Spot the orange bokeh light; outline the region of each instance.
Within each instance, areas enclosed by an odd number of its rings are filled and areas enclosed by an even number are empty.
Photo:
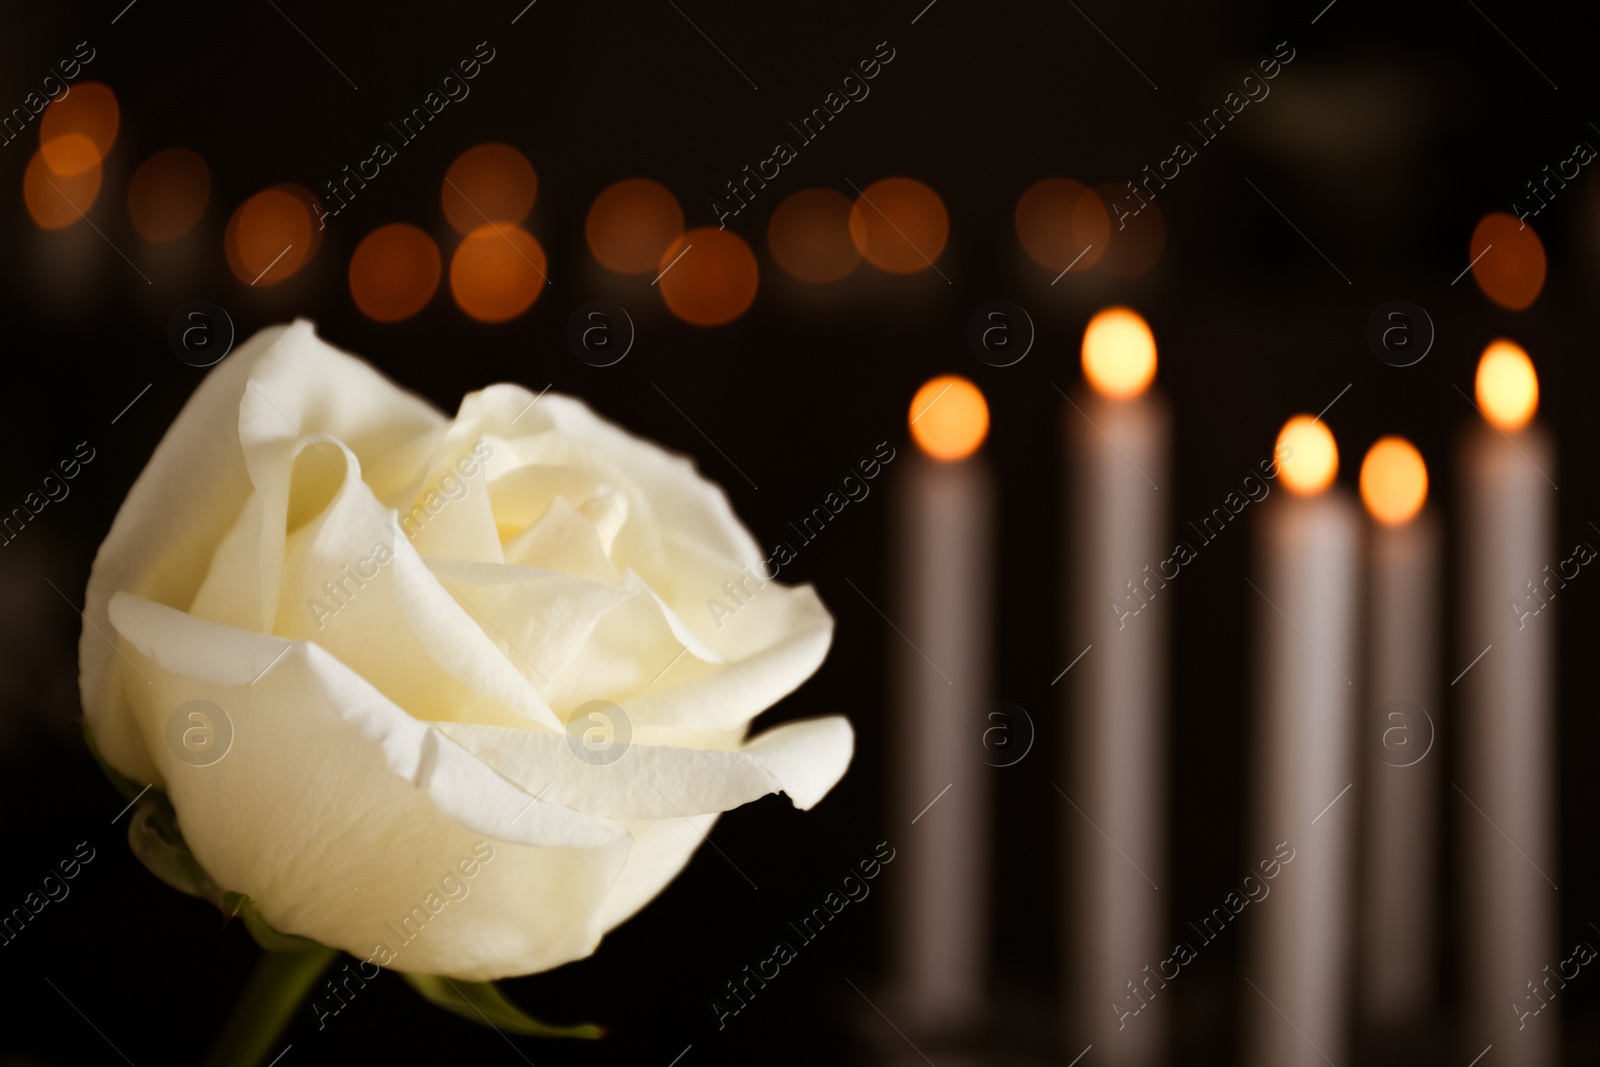
[[[849,230],[852,241],[864,257],[877,268],[891,273],[913,273],[929,268],[944,249],[949,234],[948,215],[938,195],[925,184],[910,178],[894,177],[880,180],[862,190],[850,213]]]
[[[784,199],[773,213],[768,229],[768,247],[775,261],[787,272],[802,281],[819,284],[838,280],[852,272],[862,257],[851,237],[850,226],[852,201],[840,192],[824,188],[800,190]]]
[[[975,452],[985,440],[989,425],[988,406],[981,392],[970,380],[954,375],[943,375],[932,379],[923,385],[914,396],[908,412],[909,427],[914,440],[924,453],[937,460],[951,462],[965,458]]]
[[[98,164],[71,177],[53,174],[41,150],[32,156],[25,170],[23,186],[24,201],[31,218],[41,228],[47,230],[61,229],[78,222],[94,203],[101,183],[101,168]]]
[[[1416,448],[1402,436],[1386,436],[1377,441],[1369,450],[1363,461],[1359,476],[1360,492],[1365,505],[1374,518],[1387,525],[1406,524],[1422,507],[1427,497],[1428,477],[1425,462]]]
[[[661,256],[658,286],[669,310],[682,321],[701,326],[722,325],[739,317],[752,303],[758,290],[759,276],[756,258],[746,242],[732,231],[708,226],[689,231],[673,242]]]
[[[447,219],[458,232],[467,234],[489,223],[520,224],[528,215],[536,198],[538,182],[536,172],[525,156],[512,146],[501,143],[487,143],[470,148],[458,156],[448,170],[441,188],[441,202]]]
[[[522,314],[536,301],[547,282],[545,253],[537,240],[520,226],[507,224],[481,226],[470,232],[456,249],[450,265],[450,283],[452,294],[461,310],[478,321],[492,323],[508,321]]]
[[[1537,298],[1545,281],[1547,265],[1542,243],[1533,228],[1521,222],[1513,215],[1502,212],[1490,212],[1478,223],[1473,232],[1469,246],[1473,275],[1483,292],[1495,303],[1512,310],[1523,310]]]
[[[47,163],[55,174],[71,177],[102,161],[115,142],[120,122],[120,112],[116,97],[110,88],[100,82],[85,82],[76,86],[46,107],[40,119],[39,136]],[[59,140],[67,134],[80,134],[88,139],[94,150],[93,164],[85,164],[78,145],[68,147]]]
[[[1046,178],[1029,187],[1018,200],[1014,215],[1016,232],[1025,251],[1037,263],[1051,272],[1061,272],[1071,265],[1075,271],[1093,266],[1106,251],[1111,235],[1110,218],[1100,196],[1081,183],[1065,178]]]
[[[1288,421],[1278,435],[1275,452],[1279,457],[1279,468],[1287,487],[1297,495],[1316,495],[1331,485],[1338,472],[1338,454],[1335,440],[1327,425],[1310,415],[1297,415]]]
[[[644,178],[628,178],[614,183],[599,194],[591,205],[585,224],[586,239],[592,253],[603,266],[622,274],[642,274],[659,271],[662,254],[683,232],[684,220],[682,210],[673,194],[660,183]]]
[[[1539,400],[1538,378],[1530,358],[1521,347],[1507,340],[1496,340],[1488,346],[1480,358],[1475,379],[1475,390],[1478,404],[1487,418],[1504,432],[1518,430],[1528,422],[1536,412]]]
[[[239,206],[229,220],[224,238],[226,256],[235,276],[247,284],[257,286],[278,284],[296,273],[314,254],[318,240],[312,212],[306,198],[293,188],[280,186],[257,193]]]
[[[128,209],[133,225],[145,240],[157,243],[173,241],[185,235],[199,222],[209,202],[210,180],[208,168],[199,154],[187,148],[175,147],[157,152],[144,161],[134,173],[128,189]]]
[[[1136,214],[1129,212],[1125,203],[1129,198],[1126,186],[1105,182],[1095,190],[1105,204],[1124,202],[1125,214],[1120,218],[1120,227],[1113,209],[1106,253],[1097,264],[1099,270],[1113,277],[1122,278],[1136,277],[1146,272],[1158,262],[1164,250],[1166,229],[1162,214],[1154,202],[1145,202]]]
[[[271,188],[291,195],[299,201],[308,215],[314,220],[320,220],[322,216],[321,202],[309,189],[294,183],[281,183]],[[321,245],[324,231],[322,225],[312,227],[309,250],[302,265],[314,258]]]
[[[441,254],[433,239],[419,228],[406,223],[392,223],[374,230],[361,241],[351,259],[348,276],[352,298],[361,311],[378,322],[398,322],[413,316],[425,307],[437,289],[441,274]]]
[[[70,132],[56,136],[42,146],[39,153],[53,175],[57,177],[74,177],[100,166],[102,156],[96,144],[84,133]]]
[[[1113,307],[1097,313],[1085,329],[1081,359],[1085,376],[1093,388],[1102,395],[1117,399],[1131,398],[1145,391],[1155,374],[1157,362],[1156,344],[1151,331],[1143,318],[1129,308]]]

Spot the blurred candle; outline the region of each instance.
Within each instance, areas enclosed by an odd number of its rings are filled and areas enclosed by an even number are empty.
[[[1358,804],[1346,794],[1355,779],[1357,582],[1360,521],[1354,501],[1332,485],[1339,466],[1335,441],[1325,424],[1304,414],[1291,419],[1280,433],[1275,454],[1287,495],[1265,503],[1260,517],[1257,673],[1259,682],[1253,827],[1247,854],[1254,878],[1268,890],[1251,922],[1245,977],[1254,988],[1242,991],[1247,1014],[1246,1063],[1254,1067],[1321,1067],[1328,1062],[1347,1063],[1354,834]]]
[[[910,1026],[921,1032],[959,1030],[974,1023],[981,1013],[987,959],[988,801],[981,733],[990,698],[989,657],[993,491],[991,472],[976,452],[988,430],[988,409],[980,390],[962,377],[946,376],[932,379],[914,396],[908,416],[916,450],[906,458],[898,488],[894,624],[904,627],[904,641],[895,641],[897,787],[895,795],[895,844],[904,858],[895,882],[900,894],[895,952],[896,980]]]
[[[1438,748],[1437,690],[1440,527],[1433,512],[1424,510],[1428,487],[1427,467],[1418,451],[1404,438],[1382,437],[1367,453],[1360,471],[1361,497],[1373,521],[1369,530],[1367,669],[1361,748],[1363,753],[1365,826],[1359,981],[1361,1018],[1386,1039],[1416,1033],[1434,1004],[1438,865],[1437,769],[1443,757]]]
[[[1072,903],[1070,910],[1068,1044],[1093,1044],[1098,1063],[1142,1066],[1159,1062],[1168,1011],[1155,965],[1170,953],[1163,939],[1165,904],[1157,888],[1164,879],[1165,747],[1164,692],[1170,571],[1162,577],[1162,562],[1170,558],[1166,508],[1158,486],[1166,485],[1170,420],[1164,402],[1146,392],[1156,370],[1156,344],[1145,321],[1129,309],[1111,308],[1096,314],[1085,331],[1081,361],[1089,388],[1063,409],[1074,539],[1069,574],[1075,611],[1062,665],[1068,664],[1068,787],[1075,810],[1066,810]]]
[[[1463,584],[1461,664],[1462,775],[1457,806],[1463,832],[1462,945],[1467,966],[1464,1027],[1473,1054],[1491,1042],[1498,1062],[1535,1067],[1558,1062],[1560,976],[1545,986],[1557,963],[1556,876],[1552,687],[1555,628],[1552,607],[1542,607],[1560,589],[1552,538],[1555,450],[1550,434],[1531,421],[1538,404],[1538,379],[1526,352],[1508,341],[1496,341],[1484,351],[1476,375],[1477,404],[1484,417],[1464,433],[1461,455],[1463,486]]]

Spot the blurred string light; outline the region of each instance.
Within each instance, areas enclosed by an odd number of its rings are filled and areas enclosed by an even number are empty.
[[[48,106],[41,117],[39,130],[42,152],[53,173],[70,177],[101,163],[114,144],[120,126],[120,111],[115,94],[108,86],[98,82],[85,82],[73,88]],[[85,146],[71,139],[70,134],[86,138],[92,157],[85,150]]]
[[[175,147],[157,152],[144,161],[135,172],[130,182],[127,199],[129,216],[137,232],[147,241],[161,243],[177,240],[190,232],[203,216],[208,205],[210,192],[210,177],[208,168],[201,156],[189,148]]]
[[[465,235],[450,259],[450,289],[459,308],[471,318],[488,324],[513,320],[531,307],[548,281],[546,254],[539,243],[521,224],[530,213],[538,192],[538,175],[523,153],[510,145],[496,142],[477,145],[460,154],[451,164],[441,185],[441,205],[451,226]],[[384,310],[394,314],[418,300],[421,280],[426,277],[426,253],[414,237],[395,230],[379,240],[405,244],[413,261],[407,272],[416,276],[404,283],[398,276],[390,280],[397,288],[389,295],[399,297],[398,287],[408,286],[405,296]],[[356,293],[356,273],[352,263],[352,295]]]
[[[644,274],[659,271],[662,254],[684,231],[684,216],[676,198],[661,184],[647,178],[627,178],[610,185],[597,196],[590,208],[585,223],[585,236],[592,254],[607,269],[624,274]]]
[[[892,177],[875,182],[862,190],[851,210],[849,228],[851,239],[864,258],[875,267],[890,273],[914,273],[930,268],[944,249],[949,231],[947,212],[938,195],[925,184],[910,178]]]
[[[908,411],[908,423],[913,439],[926,454],[941,462],[953,462],[970,456],[980,447],[987,435],[990,419],[987,404],[979,388],[964,377],[944,375],[929,380],[914,395]]]
[[[759,282],[756,258],[746,242],[732,231],[708,226],[689,231],[672,242],[661,256],[657,286],[668,309],[682,321],[699,326],[718,326],[734,320],[746,311],[756,296]]]
[[[54,176],[72,177],[99,167],[103,158],[96,143],[84,133],[68,132],[57,135],[40,147],[39,155]]]
[[[526,219],[536,199],[538,185],[537,174],[525,156],[512,146],[501,143],[486,143],[471,148],[460,154],[449,167],[441,187],[441,203],[448,221],[459,233],[468,234],[489,223],[520,224]]]
[[[1111,236],[1110,218],[1104,204],[1096,193],[1080,183],[1067,178],[1046,178],[1029,187],[1020,197],[1015,208],[1014,221],[1018,238],[1026,253],[1038,264],[1054,274],[1068,269],[1083,270],[1093,266],[1105,255]]]
[[[101,168],[99,164],[69,177],[53,173],[41,151],[36,151],[26,167],[23,184],[24,202],[31,218],[41,229],[54,230],[69,226],[79,221],[95,202],[101,182]]]
[[[1152,202],[1147,202],[1138,213],[1124,218],[1120,229],[1115,226],[1108,227],[1108,248],[1096,266],[1101,272],[1117,278],[1136,277],[1146,272],[1158,262],[1164,250],[1166,238],[1166,228],[1160,209]],[[1113,198],[1125,194],[1125,186],[1105,182],[1094,190],[1103,202],[1112,202]]]
[[[760,285],[756,258],[742,237],[706,226],[685,234],[682,209],[669,189],[648,178],[628,178],[609,185],[592,203],[584,225],[588,245],[600,264],[621,274],[655,273],[664,303],[675,316],[692,325],[715,326],[735,320],[751,306]],[[916,179],[891,176],[868,185],[853,201],[837,190],[805,189],[781,201],[768,223],[768,248],[779,266],[799,280],[820,284],[845,278],[863,258],[889,273],[916,273],[930,267],[944,251],[949,235],[949,214],[936,192]],[[544,248],[522,225],[537,198],[538,175],[523,153],[505,143],[486,143],[469,148],[453,161],[441,186],[441,206],[452,227],[466,235],[450,259],[450,288],[460,309],[479,322],[505,322],[532,307],[547,279]],[[121,110],[111,89],[91,81],[46,108],[40,123],[41,146],[24,173],[24,199],[33,221],[46,230],[70,226],[95,203],[103,177],[101,164],[119,132]],[[269,286],[290,278],[312,260],[320,245],[320,201],[303,186],[284,184],[256,193],[235,208],[224,231],[224,251],[232,273],[248,286]],[[353,300],[361,311],[378,322],[399,322],[420,312],[437,290],[441,272],[440,249],[430,236],[408,223],[393,223],[368,234],[353,254],[347,272]],[[1117,247],[1101,197],[1080,183],[1055,177],[1037,183],[1023,194],[1015,210],[1018,236],[1031,258],[1052,270],[1111,259]],[[156,244],[178,240],[199,225],[209,203],[211,182],[206,161],[190,148],[174,147],[153,154],[136,169],[126,194],[130,220],[143,239]],[[1123,249],[1121,274],[1138,273],[1158,256],[1165,231],[1157,217],[1153,235]]]
[[[1484,216],[1474,229],[1469,246],[1472,274],[1483,292],[1495,303],[1510,310],[1526,309],[1539,295],[1546,277],[1546,258],[1542,243],[1533,228],[1505,212],[1493,212]]]
[[[313,222],[315,198],[302,187],[286,184],[259,192],[240,205],[231,216],[224,235],[224,248],[230,268],[238,279],[257,288],[285,281],[311,260],[320,244],[320,234]]]
[[[768,246],[770,253],[782,269],[801,281],[819,284],[839,280],[852,272],[861,260],[861,254],[850,234],[851,199],[833,189],[813,188],[794,193],[780,203],[768,223]]]
[[[121,114],[113,91],[100,82],[84,82],[46,107],[39,121],[40,148],[32,156],[24,172],[23,193],[25,206],[36,225],[45,230],[61,229],[76,223],[92,208],[101,186],[102,162],[116,140]]]
[[[272,188],[290,194],[300,202],[308,217],[314,220],[320,220],[324,214],[321,201],[310,189],[295,183],[280,183]],[[306,258],[306,263],[315,256],[322,242],[324,230],[322,224],[312,229],[310,248]]]
[[[389,323],[402,321],[421,311],[433,297],[441,277],[441,256],[439,248],[430,236],[412,224],[397,222],[380,227],[364,237],[351,258],[348,277],[352,298],[359,309],[375,321]]]
[[[453,254],[450,269],[451,292],[461,310],[476,321],[491,323],[510,321],[525,312],[538,298],[547,281],[545,253],[537,240],[519,225],[502,222],[482,225],[468,233]]]

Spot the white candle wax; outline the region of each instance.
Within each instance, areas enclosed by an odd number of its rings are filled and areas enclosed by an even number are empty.
[[[993,492],[991,473],[980,458],[941,463],[919,454],[907,456],[899,488],[895,607],[891,614],[906,636],[894,643],[895,726],[889,742],[897,756],[893,823],[904,842],[895,882],[899,896],[894,915],[897,1000],[903,1003],[908,1025],[922,1032],[959,1030],[974,1023],[982,1012],[988,941],[989,798],[982,735],[990,699],[989,658]]]
[[[1319,423],[1304,417],[1290,422],[1281,439],[1293,446],[1294,456],[1283,461],[1283,478],[1291,492],[1264,503],[1259,530],[1260,577],[1256,591],[1258,704],[1254,759],[1256,783],[1246,861],[1258,876],[1277,872],[1249,927],[1242,996],[1246,1011],[1245,1062],[1253,1067],[1312,1067],[1347,1062],[1347,1029],[1354,890],[1354,837],[1358,808],[1346,791],[1355,779],[1358,564],[1361,523],[1353,500],[1339,488],[1324,489],[1336,467],[1333,439]],[[1325,446],[1328,461],[1325,479],[1295,495],[1297,473]]]
[[[1384,1035],[1398,1035],[1421,1025],[1435,1002],[1438,907],[1439,836],[1438,793],[1443,755],[1438,689],[1438,569],[1442,546],[1440,525],[1430,511],[1399,525],[1372,524],[1368,572],[1368,671],[1360,740],[1364,789],[1364,856],[1359,994],[1363,1019]]]
[[[1512,601],[1534,603],[1529,586],[1548,599],[1544,567],[1556,562],[1552,537],[1554,449],[1550,436],[1536,425],[1504,433],[1482,422],[1467,431],[1460,457],[1463,486],[1462,621],[1461,666],[1461,780],[1452,795],[1463,851],[1461,947],[1466,965],[1462,1048],[1476,1052],[1493,1043],[1496,1063],[1541,1067],[1558,1062],[1560,978],[1543,985],[1558,960],[1554,781],[1553,656],[1556,633],[1553,605],[1520,620]]]
[[[1149,396],[1113,400],[1085,391],[1063,407],[1073,536],[1068,578],[1074,611],[1062,665],[1073,664],[1061,683],[1067,691],[1067,775],[1063,781],[1071,803],[1064,812],[1068,846],[1068,1011],[1064,1013],[1071,1052],[1092,1043],[1097,1062],[1132,1067],[1160,1062],[1171,998],[1156,968],[1171,947],[1164,939],[1166,902],[1158,889],[1165,879],[1166,652],[1171,583],[1161,575],[1161,563],[1171,555],[1167,526],[1169,420],[1164,402]]]

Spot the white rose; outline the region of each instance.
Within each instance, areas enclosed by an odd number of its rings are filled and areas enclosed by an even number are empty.
[[[80,649],[82,702],[99,752],[120,773],[167,791],[192,854],[222,889],[245,894],[273,927],[342,949],[405,971],[482,979],[541,971],[592,953],[600,937],[642,907],[681,870],[721,812],[781,789],[802,809],[816,804],[847,769],[854,738],[842,717],[788,723],[746,740],[750,720],[801,684],[825,658],[833,621],[812,589],[760,582],[763,556],[721,492],[686,461],[603,421],[577,400],[500,384],[465,397],[453,422],[322,340],[302,321],[260,332],[205,378],[132,488],[93,564]],[[197,699],[222,708],[234,733],[225,757],[200,767],[167,740],[175,709]],[[434,908],[440,877],[486,850],[460,902]],[[744,582],[745,605],[719,628],[705,606],[731,580]],[[615,762],[581,758],[586,731],[628,747]],[[582,706],[598,699],[624,709],[614,736]],[[427,921],[412,940],[396,943],[401,918],[425,901]]]

